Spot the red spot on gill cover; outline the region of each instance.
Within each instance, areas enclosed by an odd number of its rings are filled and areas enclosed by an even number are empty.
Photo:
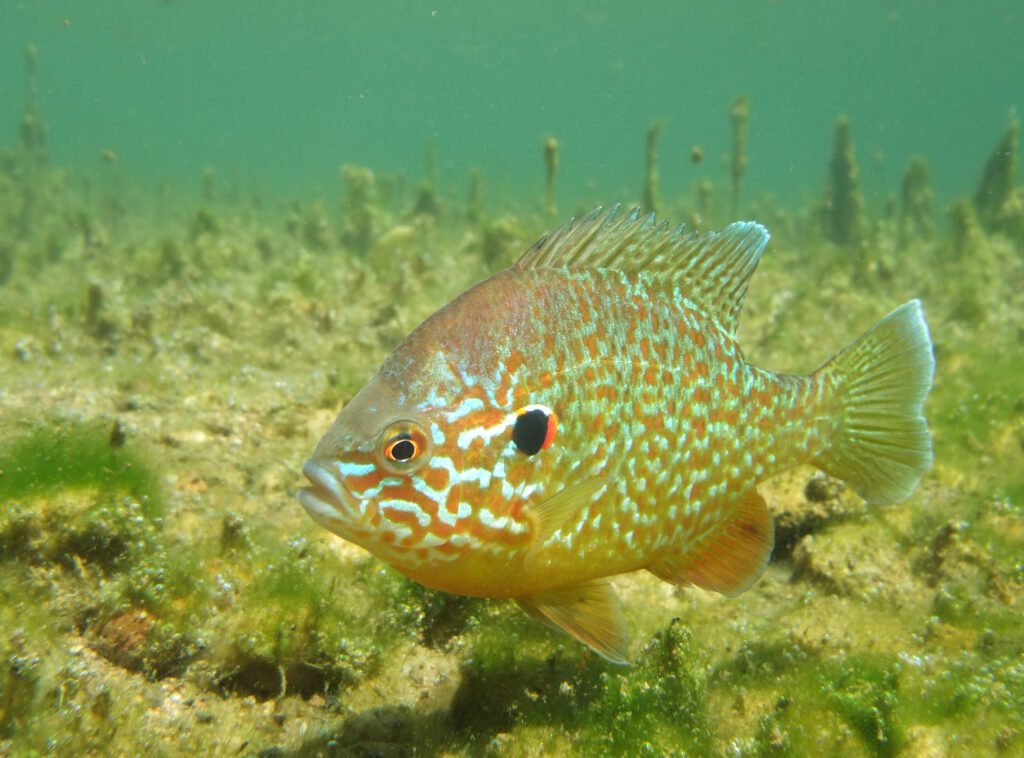
[[[540,449],[546,449],[553,443],[557,430],[557,415],[553,412],[548,415],[548,423],[546,435]]]

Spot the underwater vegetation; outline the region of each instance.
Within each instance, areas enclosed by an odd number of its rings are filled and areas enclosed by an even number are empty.
[[[656,121],[648,128],[646,144],[644,180],[641,204],[641,208],[646,212],[658,213],[660,209],[660,198],[658,184],[657,151],[657,144],[661,130],[661,123]]]
[[[732,185],[732,193],[730,207],[730,215],[735,218],[739,216],[742,180],[748,164],[746,147],[749,129],[750,106],[748,97],[741,95],[735,99],[730,108],[729,114],[732,126],[733,143],[730,164],[730,177]]]
[[[834,243],[844,246],[855,246],[863,242],[865,231],[863,213],[864,203],[859,184],[859,170],[854,154],[854,146],[850,121],[845,117],[840,117],[836,122],[834,135],[833,152],[829,167],[829,182],[827,186],[824,211],[826,236]]]
[[[512,206],[498,204],[479,171],[452,188],[437,175],[439,144],[427,143],[422,177],[388,174],[346,161],[335,186],[303,200],[254,196],[212,170],[197,178],[194,191],[136,192],[109,155],[97,157],[96,175],[66,170],[50,160],[47,129],[31,98],[15,142],[0,154],[0,754],[409,755],[1015,755],[1024,750],[1024,398],[1018,372],[1024,305],[1024,191],[1017,183],[1019,124],[992,125],[992,156],[979,169],[979,183],[943,208],[929,186],[929,159],[913,157],[884,205],[864,204],[852,123],[837,121],[832,154],[822,156],[821,195],[800,208],[741,193],[755,103],[739,98],[730,112],[734,149],[720,176],[703,168],[684,197],[668,197],[658,186],[657,151],[682,149],[655,120],[637,170],[636,202],[707,229],[723,226],[736,215],[765,222],[775,236],[748,296],[740,341],[756,364],[795,373],[875,321],[890,303],[921,297],[936,342],[937,380],[927,405],[937,460],[918,493],[897,508],[867,508],[848,487],[806,468],[782,477],[764,490],[779,537],[766,577],[740,598],[726,600],[636,575],[617,580],[633,631],[630,667],[613,666],[504,604],[432,593],[318,529],[293,499],[303,459],[324,428],[414,325],[467,286],[508,264],[550,226],[551,215],[590,210],[555,194],[561,160],[555,136],[539,146],[536,195]],[[36,53],[28,51],[29,92],[35,85]]]

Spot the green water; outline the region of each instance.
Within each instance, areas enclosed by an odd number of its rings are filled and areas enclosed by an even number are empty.
[[[543,180],[539,142],[552,134],[563,144],[561,184],[566,198],[599,201],[637,196],[645,129],[653,119],[666,119],[661,170],[666,191],[682,193],[696,176],[724,177],[729,102],[742,91],[752,100],[749,190],[793,199],[819,191],[830,123],[838,112],[848,113],[856,127],[868,194],[890,191],[911,154],[924,154],[933,161],[935,188],[946,199],[973,181],[995,127],[1020,98],[1019,72],[1024,68],[1024,6],[1013,0],[984,0],[978,3],[834,1],[680,3],[428,2],[329,3],[156,2],[6,3],[0,12],[0,124],[16,125],[23,103],[22,48],[29,41],[41,50],[40,107],[52,131],[54,156],[62,163],[92,169],[102,148],[116,150],[120,169],[135,178],[189,184],[208,166],[267,191],[302,194],[317,186],[333,187],[341,163],[362,163],[381,170],[420,174],[424,139],[436,139],[442,177],[461,188],[470,167],[480,167],[490,183],[513,199],[538,190]],[[695,170],[688,162],[692,145],[704,147],[706,164]]]
[[[0,2],[0,755],[464,756],[771,755],[1020,755],[1024,748],[1024,392],[1019,367],[1024,324],[1024,188],[1018,182],[1024,7],[1020,2],[489,3]],[[740,165],[737,215],[766,223],[773,235],[746,297],[738,338],[750,362],[777,371],[808,373],[902,302],[919,297],[934,341],[937,369],[926,407],[936,462],[912,496],[894,507],[868,508],[850,487],[803,467],[760,486],[775,522],[776,549],[764,578],[735,599],[666,584],[643,572],[614,579],[630,632],[629,667],[614,666],[505,602],[431,592],[312,523],[295,499],[304,461],[337,414],[413,327],[468,287],[505,266],[562,219],[600,204],[651,202],[664,216],[709,230],[732,222]],[[660,123],[655,197],[645,193],[645,138]],[[559,144],[553,197],[546,197],[544,142]],[[750,114],[741,155],[730,113],[745,101]]]

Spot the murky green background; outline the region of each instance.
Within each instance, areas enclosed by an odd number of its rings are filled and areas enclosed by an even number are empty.
[[[418,3],[0,2],[0,755],[464,756],[605,755],[1020,755],[1024,749],[1024,405],[1024,192],[1018,177],[1024,6],[1019,2]],[[927,405],[936,463],[912,497],[891,508],[867,508],[851,489],[804,466],[760,487],[776,522],[776,549],[765,577],[736,599],[667,585],[642,572],[614,579],[630,629],[632,666],[617,668],[505,603],[432,593],[313,524],[294,498],[303,462],[340,409],[417,323],[477,281],[509,264],[540,235],[573,214],[620,201],[700,229],[720,228],[738,216],[766,223],[773,236],[746,298],[738,339],[749,361],[774,371],[809,372],[903,301],[920,297],[936,347],[937,373]],[[557,140],[558,164],[549,195],[543,146]],[[654,173],[644,168],[650,126],[660,126]],[[748,112],[740,154],[731,110]]]
[[[787,2],[488,2],[199,2],[5,2],[0,13],[0,123],[16,124],[22,107],[22,45],[31,40],[42,52],[40,103],[52,130],[54,157],[79,167],[92,167],[100,148],[116,149],[124,172],[147,180],[188,182],[210,165],[271,192],[308,193],[311,186],[333,184],[338,164],[360,162],[380,170],[416,172],[426,136],[437,139],[443,177],[459,182],[476,165],[512,199],[537,189],[541,178],[537,142],[556,134],[564,146],[562,181],[567,198],[606,202],[637,186],[644,130],[653,118],[667,120],[662,163],[666,190],[682,192],[695,176],[688,159],[692,144],[706,149],[706,175],[720,176],[728,149],[727,108],[734,94],[745,91],[757,112],[750,129],[750,189],[791,199],[819,191],[830,123],[841,110],[856,123],[869,196],[893,186],[907,157],[920,152],[933,158],[935,187],[944,199],[974,181],[992,126],[1019,100],[1024,6],[1013,0],[983,0],[977,3],[791,0]]]

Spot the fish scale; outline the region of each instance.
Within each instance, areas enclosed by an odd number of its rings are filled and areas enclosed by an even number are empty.
[[[580,277],[549,269],[516,278],[517,291],[536,297],[530,319],[539,323],[544,314],[576,314],[580,338],[566,331],[546,358],[521,364],[513,386],[540,386],[548,373],[560,376],[557,385],[529,396],[552,407],[559,415],[561,444],[550,467],[572,466],[575,457],[588,448],[595,452],[588,465],[559,481],[560,487],[591,476],[608,476],[618,507],[584,509],[552,537],[542,569],[581,579],[595,570],[578,559],[581,554],[617,574],[644,566],[654,551],[677,548],[698,533],[729,517],[729,499],[754,483],[807,458],[832,427],[822,381],[774,375],[743,363],[734,340],[681,295],[659,301],[642,278],[594,271]],[[826,419],[817,425],[789,424],[796,416]],[[661,518],[664,510],[683,503],[680,518]],[[592,523],[598,512],[604,517],[596,527]],[[593,347],[586,348],[588,335],[594,336]]]
[[[847,481],[872,502],[896,502],[908,496],[931,464],[931,443],[922,409],[934,369],[930,338],[917,300],[903,305],[810,376],[779,375],[746,363],[734,335],[744,295],[769,236],[762,226],[744,221],[705,235],[674,229],[634,213],[620,219],[612,208],[566,224],[528,250],[514,266],[471,288],[425,321],[388,357],[377,376],[346,405],[303,469],[313,485],[298,493],[313,519],[429,587],[462,594],[515,599],[527,613],[568,632],[611,661],[625,662],[628,642],[620,606],[607,577],[645,568],[666,581],[731,594],[745,590],[764,572],[773,543],[772,519],[756,487],[761,481],[798,464],[811,463]]]

